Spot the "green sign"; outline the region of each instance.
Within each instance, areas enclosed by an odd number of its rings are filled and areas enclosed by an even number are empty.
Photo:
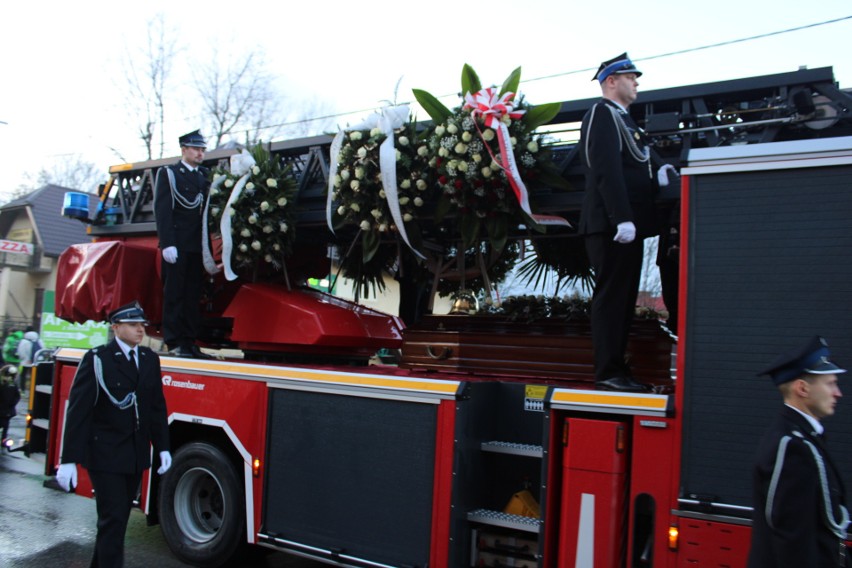
[[[107,343],[109,326],[104,322],[88,321],[82,324],[71,323],[56,316],[54,312],[54,293],[46,290],[44,300],[41,321],[41,331],[40,336],[42,344],[47,348],[60,347],[67,347],[87,349]]]

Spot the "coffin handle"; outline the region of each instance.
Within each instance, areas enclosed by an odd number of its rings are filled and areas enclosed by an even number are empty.
[[[440,352],[436,353],[436,348],[432,346],[426,346],[426,351],[430,358],[437,360],[444,360],[450,357],[452,350],[450,347],[445,346],[440,348]]]

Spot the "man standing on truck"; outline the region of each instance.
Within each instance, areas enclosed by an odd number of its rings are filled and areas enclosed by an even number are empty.
[[[642,74],[624,53],[601,64],[593,79],[599,81],[604,98],[590,109],[583,118],[579,145],[581,160],[587,167],[585,193],[578,230],[585,238],[585,246],[595,274],[595,284],[591,308],[591,319],[595,366],[595,381],[597,389],[627,392],[641,392],[647,389],[635,380],[625,358],[630,327],[633,319],[640,281],[644,249],[644,238],[656,235],[658,231],[655,206],[656,187],[653,179],[649,148],[644,134],[627,112],[628,107],[637,97],[638,79]]]
[[[159,458],[158,474],[164,474],[171,466],[166,406],[162,388],[160,361],[157,353],[139,344],[144,339],[146,316],[137,301],[116,309],[108,315],[115,338],[105,345],[88,351],[83,357],[75,375],[69,395],[62,446],[62,454],[56,478],[60,486],[68,492],[77,484],[77,463],[87,469],[94,490],[98,517],[96,542],[91,565],[106,568],[123,566],[125,533],[133,501],[136,497],[143,471],[151,466],[151,445]]]
[[[202,239],[203,205],[210,188],[209,170],[202,166],[206,143],[201,133],[197,130],[179,137],[181,160],[175,164],[160,168],[157,173],[155,187],[155,215],[160,248],[162,252],[163,306],[162,331],[164,340],[173,355],[182,357],[211,358],[196,346],[200,317],[200,301],[203,282]]]
[[[815,336],[799,349],[782,355],[761,374],[769,375],[782,394],[784,403],[780,413],[760,443],[754,468],[754,509],[749,568],[825,568],[833,566],[847,567],[846,540],[849,515],[845,505],[845,493],[840,474],[826,450],[821,419],[833,415],[837,401],[842,396],[836,375],[847,372],[829,360],[829,350],[824,339]]]

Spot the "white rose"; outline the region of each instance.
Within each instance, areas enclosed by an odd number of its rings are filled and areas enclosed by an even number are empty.
[[[453,125],[452,123],[447,126],[447,130],[450,134],[454,134],[458,132],[458,128],[454,123]]]
[[[383,132],[381,128],[376,127],[370,130],[370,136],[373,137],[381,135]]]
[[[211,188],[209,193],[211,197],[212,196],[215,196],[219,194],[219,190],[217,188],[213,187],[214,188]]]
[[[490,129],[486,129],[482,134],[483,139],[486,141],[490,141],[494,139],[495,135],[495,134],[494,130]]]
[[[423,199],[419,197],[415,197],[414,201],[414,205],[418,207],[421,207],[424,203]]]
[[[360,223],[360,228],[362,231],[366,231],[370,230],[370,223],[367,221],[365,220]]]
[[[231,179],[226,179],[224,183],[225,187],[230,188],[234,186],[234,181]]]
[[[379,194],[380,198],[385,199],[386,199],[387,195],[384,189],[379,190]]]
[[[288,227],[287,223],[283,223],[283,222],[279,224],[279,232],[281,232],[285,233],[288,231]]]
[[[360,186],[360,182],[356,179],[350,182],[350,186],[352,190],[357,192],[358,191]]]
[[[400,185],[400,188],[405,189],[409,189],[411,186],[411,181],[408,179],[406,179],[402,181]]]
[[[452,160],[448,162],[447,167],[449,169],[456,169],[458,165],[459,162],[456,160]]]
[[[252,172],[254,175],[258,175],[260,173],[260,169],[259,166],[256,165],[252,167]]]
[[[423,180],[417,180],[416,182],[416,186],[418,190],[422,191],[426,189],[427,185],[425,181]]]
[[[260,205],[261,212],[262,211],[268,211],[270,207],[269,203],[267,201],[263,201]]]
[[[501,118],[501,122],[504,123],[507,127],[511,125],[512,123],[511,117],[507,114],[504,114]]]
[[[342,179],[340,175],[341,174],[336,174],[334,178],[334,186],[339,188],[342,182]]]
[[[371,209],[371,214],[374,218],[378,219],[382,214],[381,210],[377,209],[373,209],[372,211]]]
[[[268,178],[266,183],[268,187],[273,188],[277,187],[277,180],[273,178]]]
[[[247,252],[248,248],[246,244],[244,243],[239,245],[239,250],[242,252]]]
[[[513,147],[516,145],[517,145],[517,141],[516,137],[512,136],[511,138],[510,136],[510,142]]]
[[[249,215],[248,222],[251,224],[256,224],[258,220],[259,219],[253,213],[250,217]]]
[[[219,214],[220,210],[220,208],[218,207],[214,207],[211,209],[211,213],[213,216],[217,216]]]
[[[350,139],[354,141],[360,140],[362,137],[362,135],[360,131],[354,131],[349,134]]]
[[[537,143],[534,139],[527,144],[527,150],[532,153],[536,153],[540,150]]]
[[[444,126],[442,125],[438,125],[435,130],[435,134],[438,136],[443,136],[446,130]]]
[[[273,249],[276,251],[280,251],[281,249],[281,248],[280,244],[276,243],[273,244]]]
[[[343,216],[346,212],[346,207],[342,205],[338,207],[337,211],[339,215]]]
[[[240,235],[243,237],[250,237],[251,235],[251,233],[249,229],[245,228],[240,232]]]
[[[463,161],[458,164],[458,169],[462,172],[466,172],[468,169],[468,163]]]
[[[462,133],[462,141],[466,142],[470,142],[472,138],[472,134],[470,132],[466,131]]]
[[[357,203],[354,203],[350,204],[350,209],[351,209],[356,212],[360,212],[360,205]]]
[[[264,225],[263,230],[264,233],[269,234],[273,232],[274,230],[274,228],[270,225]]]
[[[398,142],[401,146],[405,146],[409,145],[409,140],[408,138],[404,136],[400,136],[398,140]]]
[[[480,163],[482,159],[482,155],[477,153],[472,156],[474,162],[476,163]]]
[[[413,215],[412,215],[409,213],[405,213],[403,216],[404,223],[405,222],[409,222],[413,220]]]
[[[425,157],[428,153],[428,148],[425,146],[420,146],[417,151],[417,154],[422,157]]]
[[[252,191],[255,187],[255,186],[252,182],[248,182],[245,186],[245,189],[248,191]]]
[[[464,154],[467,150],[467,145],[461,142],[459,142],[455,147],[454,149],[457,154]]]
[[[273,260],[272,256],[268,254],[264,256],[264,260],[268,263],[271,263]]]
[[[255,240],[251,242],[251,248],[256,251],[259,251],[261,248],[261,244],[259,241]]]
[[[233,207],[229,207],[228,210],[228,215],[230,216],[234,216],[236,213],[235,209]]]
[[[379,232],[386,232],[388,229],[388,225],[385,223],[381,224],[378,226]]]
[[[492,175],[492,171],[490,167],[485,167],[481,169],[481,172],[484,177],[488,178]]]
[[[357,150],[357,155],[362,159],[366,158],[367,154],[367,149],[363,146]]]
[[[446,148],[442,147],[438,149],[438,155],[441,157],[446,157],[449,155],[449,151]]]
[[[403,196],[399,198],[399,204],[401,205],[405,205],[409,203],[410,199],[409,197]]]
[[[356,179],[363,179],[365,175],[365,171],[363,167],[356,167],[355,170],[355,175]]]
[[[281,207],[283,207],[287,205],[288,201],[286,197],[282,197],[278,199],[277,204]]]
[[[400,161],[402,156],[401,152],[397,149],[395,152],[395,161]]]
[[[348,180],[350,177],[350,173],[348,169],[345,169],[340,172],[340,175],[343,181]]]

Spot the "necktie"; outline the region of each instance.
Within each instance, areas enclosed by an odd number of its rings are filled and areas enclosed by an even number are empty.
[[[135,356],[136,354],[134,349],[129,350],[129,360],[134,367],[138,370],[138,367]]]

